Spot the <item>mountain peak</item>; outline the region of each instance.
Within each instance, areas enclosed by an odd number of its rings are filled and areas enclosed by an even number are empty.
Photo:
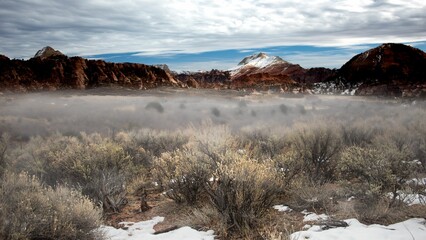
[[[260,52],[244,58],[238,65],[239,67],[246,66],[251,66],[259,68],[263,68],[272,65],[279,63],[287,63],[283,59],[277,56],[270,56],[265,53],[261,52]]]
[[[35,54],[33,58],[37,58],[38,57],[42,59],[48,58],[54,56],[64,56],[64,54],[57,50],[56,50],[49,46],[47,46],[39,50],[38,50],[36,54]]]

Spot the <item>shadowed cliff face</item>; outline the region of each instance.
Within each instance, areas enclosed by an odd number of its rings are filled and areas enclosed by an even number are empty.
[[[205,88],[220,89],[224,89],[228,88],[231,80],[229,71],[222,71],[214,69],[213,70],[205,72],[184,73],[176,74],[174,77],[189,87],[194,88]]]
[[[141,89],[155,88],[161,86],[181,86],[182,84],[174,79],[169,73],[159,68],[142,64],[126,63],[109,63],[99,60],[89,60],[79,57],[69,57],[62,55],[55,55],[47,58],[37,57],[27,60],[11,60],[4,56],[0,56],[0,88],[16,91],[45,90],[50,90],[71,88],[80,89],[101,86],[118,85]]]
[[[402,44],[384,44],[378,47],[357,55],[341,67],[339,71],[342,81],[348,84],[361,84],[357,92],[358,95],[376,95],[399,96],[419,96],[426,95],[426,53],[418,49]]]

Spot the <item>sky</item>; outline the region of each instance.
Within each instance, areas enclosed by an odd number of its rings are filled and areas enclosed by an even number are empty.
[[[312,0],[308,1],[292,0],[273,1],[267,0],[122,0],[0,0],[0,53],[11,58],[28,59],[45,46],[50,46],[70,56],[78,56],[115,62],[134,62],[150,64],[168,64],[172,70],[180,71],[187,70],[191,71],[215,69],[228,69],[234,67],[246,56],[259,52],[263,52],[281,57],[290,62],[299,64],[303,67],[323,67],[338,68],[356,54],[381,44],[391,42],[408,44],[426,51],[426,0]]]

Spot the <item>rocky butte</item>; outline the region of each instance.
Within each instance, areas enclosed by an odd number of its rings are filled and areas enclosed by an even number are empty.
[[[388,43],[369,50],[355,56],[341,67],[339,71],[340,80],[347,85],[359,85],[356,95],[376,95],[409,97],[418,96],[426,97],[426,53],[416,48],[402,44],[396,44]]]

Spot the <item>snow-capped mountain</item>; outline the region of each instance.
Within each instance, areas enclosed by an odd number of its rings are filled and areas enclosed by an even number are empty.
[[[251,67],[258,68],[265,68],[276,64],[285,63],[289,64],[281,58],[277,56],[270,56],[265,53],[260,53],[254,54],[250,56],[246,57],[235,67],[231,69],[230,68],[231,74],[235,74],[240,70],[243,68]]]
[[[277,56],[269,56],[264,53],[259,53],[244,58],[234,69],[230,69],[231,79],[234,85],[238,87],[244,86],[273,85],[288,85],[295,84],[298,77],[306,71],[299,65],[290,63]]]
[[[64,54],[57,50],[56,50],[49,46],[47,46],[43,48],[42,49],[37,51],[33,58],[37,58],[38,57],[44,59],[53,56],[57,56],[64,55]]]

